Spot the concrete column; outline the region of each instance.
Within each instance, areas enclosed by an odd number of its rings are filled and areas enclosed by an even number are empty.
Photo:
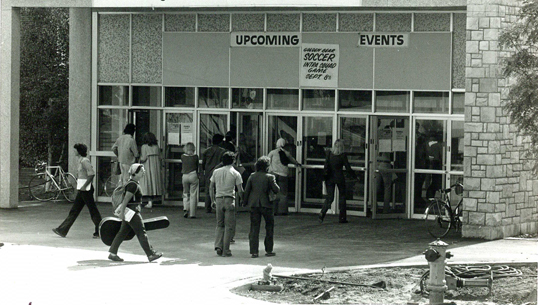
[[[18,208],[18,203],[19,157],[19,125],[20,91],[20,10],[17,8],[11,8],[8,4],[3,4],[1,10],[0,22],[1,26],[0,61],[0,171],[0,208]]]
[[[75,174],[77,169],[73,146],[77,143],[85,143],[90,150],[91,130],[91,106],[92,96],[91,92],[92,66],[92,13],[90,8],[70,8],[69,12],[70,16],[69,33],[69,142],[69,171]]]

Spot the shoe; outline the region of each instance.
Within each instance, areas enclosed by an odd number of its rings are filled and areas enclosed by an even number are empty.
[[[196,219],[198,217],[194,216],[192,216],[188,218],[192,219]]]
[[[339,220],[339,223],[347,223],[349,222],[345,219],[341,220]]]
[[[99,239],[100,237],[98,233],[94,233],[93,235],[93,239]]]
[[[149,201],[145,206],[145,208],[152,208],[152,201]]]
[[[276,253],[274,252],[268,252],[264,255],[269,257],[276,256]]]
[[[323,223],[324,219],[324,216],[321,212],[318,216],[318,220],[320,224]]]
[[[66,237],[66,234],[64,234],[60,233],[58,229],[56,228],[52,229],[52,231],[57,235],[64,238]]]
[[[222,256],[223,252],[224,251],[220,248],[217,248],[215,249],[218,256]]]
[[[231,251],[229,252],[228,252],[222,255],[224,257],[231,257],[232,255]]]
[[[149,263],[150,262],[152,262],[162,257],[163,254],[159,252],[160,253],[154,252],[152,255],[148,256]]]
[[[256,254],[252,254],[251,257],[252,258],[258,258],[259,256],[259,254],[255,253]]]
[[[210,214],[211,212],[212,214],[212,209],[208,209],[207,211],[206,209],[206,213]]]
[[[4,246],[4,243],[0,243],[0,247]]]
[[[235,243],[235,239],[232,238],[230,241],[230,243]]]
[[[184,213],[183,217],[186,218],[188,217],[189,212],[188,211],[184,211]]]
[[[110,253],[108,257],[108,259],[114,261],[118,262],[122,262],[125,261],[116,254]]]

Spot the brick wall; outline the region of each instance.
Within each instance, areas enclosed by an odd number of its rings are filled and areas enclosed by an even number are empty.
[[[495,239],[527,233],[537,232],[538,215],[537,210],[538,180],[531,172],[532,160],[526,159],[525,152],[529,144],[527,139],[519,135],[515,126],[510,123],[507,113],[503,108],[509,91],[510,80],[503,78],[501,63],[503,57],[510,56],[510,52],[500,49],[498,39],[502,30],[517,20],[517,14],[520,3],[514,0],[468,0],[467,11],[466,73],[465,116],[465,144],[464,173],[466,189],[463,212],[463,236]]]

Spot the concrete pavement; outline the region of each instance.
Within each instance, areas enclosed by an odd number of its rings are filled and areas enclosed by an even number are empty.
[[[274,266],[273,274],[285,274],[315,272],[324,267],[331,270],[391,265],[427,265],[421,253],[432,240],[419,220],[375,220],[350,216],[348,224],[339,224],[336,216],[328,216],[324,224],[318,224],[315,215],[299,214],[277,217],[275,231],[275,257],[250,258],[248,247],[249,213],[239,213],[236,240],[232,248],[233,256],[228,258],[217,257],[213,249],[215,215],[198,210],[197,219],[184,219],[180,208],[160,207],[142,211],[144,218],[166,215],[172,223],[168,229],[147,232],[151,243],[156,250],[164,252],[164,258],[149,264],[137,240],[125,242],[120,248],[119,254],[126,262],[117,263],[107,260],[108,247],[91,237],[92,225],[87,209],[82,212],[66,238],[61,238],[53,234],[51,229],[59,225],[70,209],[70,204],[59,202],[22,202],[17,210],[0,210],[0,240],[6,244],[0,250],[0,304],[119,304],[261,304],[265,303],[231,294],[229,289],[261,278],[263,269],[268,262]],[[449,249],[455,256],[449,261],[453,263],[538,262],[538,239],[508,239],[493,241],[462,239],[453,233],[443,240],[449,244]],[[109,204],[98,204],[103,217],[112,214]]]

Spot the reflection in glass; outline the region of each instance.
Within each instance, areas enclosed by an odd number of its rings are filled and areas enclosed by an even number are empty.
[[[347,90],[340,90],[338,99],[339,101],[339,109],[349,111],[359,111],[372,112],[372,91]]]
[[[415,113],[448,113],[449,92],[414,92],[414,104],[413,108]]]
[[[297,89],[267,89],[267,109],[287,109],[298,110],[299,102],[299,93]]]
[[[348,156],[349,163],[353,166],[357,166],[364,167],[366,158],[366,118],[348,117],[341,117],[340,121],[341,137],[344,141],[346,148],[346,152]]]
[[[98,137],[98,141],[97,146],[99,151],[110,151],[117,138],[122,134],[124,128],[127,123],[127,110],[121,109],[98,109],[98,125],[97,123],[98,131],[97,130]]]
[[[451,136],[451,171],[463,171],[464,144],[464,121],[452,121]]]
[[[315,164],[322,165],[326,156],[326,152],[331,149],[333,140],[332,135],[332,117],[305,117],[303,131],[304,136],[303,141],[303,146],[304,160],[305,164]]]
[[[346,188],[347,210],[350,211],[358,211],[362,212],[366,210],[364,204],[366,199],[365,195],[366,171],[354,171],[357,178],[357,180],[346,180]]]
[[[199,88],[198,105],[198,107],[203,108],[228,108],[228,88]]]
[[[410,102],[410,93],[407,91],[375,91],[375,112],[390,112],[405,113],[409,112]]]
[[[180,201],[182,200],[183,191],[182,178],[182,172],[181,174],[182,167],[182,163],[166,163],[165,168],[165,175],[166,179],[165,186],[166,191],[165,194],[165,199],[169,200]],[[200,200],[204,200],[202,198],[203,194],[200,194]]]
[[[111,177],[112,171],[112,167],[111,163],[112,159],[111,157],[97,157],[97,182],[98,180],[97,188],[97,192],[98,196],[107,196],[104,190],[104,187],[106,182],[109,177]]]
[[[165,101],[166,107],[194,107],[195,103],[195,87],[165,87]]]
[[[465,98],[465,93],[453,93],[452,108],[452,113],[455,114],[464,114]]]
[[[100,105],[127,106],[129,101],[129,86],[98,86],[99,93],[99,97],[98,104]]]
[[[303,171],[304,186],[302,193],[302,197],[301,208],[309,208],[320,209],[323,207],[324,199],[322,192],[323,168],[304,168]]]
[[[420,141],[421,146],[416,148],[416,157],[421,157],[421,161],[415,164],[415,168],[422,169],[443,170],[446,166],[446,146],[447,122],[443,120],[416,120],[416,124],[415,128],[417,141]],[[423,160],[423,156],[427,156],[426,161]],[[420,143],[414,143],[417,145]]]
[[[257,88],[233,88],[232,91],[232,104],[233,108],[256,109],[263,109],[263,89]]]
[[[255,172],[255,162],[262,154],[262,145],[261,147],[262,137],[261,133],[262,129],[262,119],[263,115],[261,113],[245,112],[241,113],[233,112],[231,116],[230,132],[231,131],[235,134],[235,142],[239,151],[238,157],[238,162],[242,165],[245,170],[242,174],[244,185],[245,187],[248,178],[251,173]]]
[[[133,106],[146,106],[161,107],[161,87],[153,86],[133,86]]]
[[[308,89],[305,89],[302,96],[303,102],[303,109],[308,110],[334,110],[335,102],[335,91],[333,90]]]
[[[144,135],[149,132],[153,133],[157,138],[161,140],[162,114],[161,110],[143,110],[137,109],[135,110],[131,110],[132,120],[136,127],[135,139],[138,146],[139,152],[141,147],[144,143],[143,144]],[[161,147],[161,143],[159,143],[159,147]]]
[[[212,145],[212,139],[213,135],[218,134],[225,135],[227,126],[227,115],[223,114],[200,114],[200,120],[199,124],[200,132],[199,138],[200,142],[199,145],[199,149],[200,157],[204,151]]]
[[[426,197],[426,192],[428,184],[425,183],[428,176],[429,178],[429,174],[423,173],[415,173],[414,178],[414,213],[423,214],[429,202]]]

